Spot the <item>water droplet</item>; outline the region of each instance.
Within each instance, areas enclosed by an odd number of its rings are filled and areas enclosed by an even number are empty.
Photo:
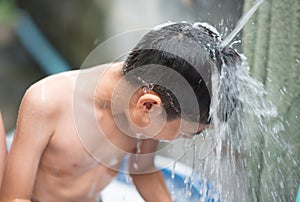
[[[281,182],[279,183],[281,188],[283,189],[284,188],[284,184],[283,181],[279,181]]]
[[[135,168],[137,170],[139,167],[137,163],[133,163],[134,170]]]
[[[277,162],[280,163],[282,162],[282,158],[281,157],[277,157]]]

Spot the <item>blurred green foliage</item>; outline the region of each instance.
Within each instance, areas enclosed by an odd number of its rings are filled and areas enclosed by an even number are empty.
[[[15,2],[12,0],[0,0],[0,23],[10,23],[13,19],[16,8],[15,10]]]

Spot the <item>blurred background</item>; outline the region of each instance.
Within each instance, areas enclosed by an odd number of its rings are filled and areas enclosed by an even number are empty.
[[[215,27],[220,32],[221,36],[225,36],[233,30],[242,14],[249,10],[256,0],[125,0],[51,0],[0,0],[0,106],[7,133],[15,128],[18,108],[25,90],[33,83],[50,74],[68,69],[79,69],[90,52],[97,46],[108,39],[122,33],[147,28],[170,21],[207,22]],[[300,0],[265,0],[259,9],[251,18],[242,32],[233,40],[237,42],[233,47],[247,56],[250,67],[250,73],[264,84],[269,93],[268,98],[277,106],[279,114],[278,119],[284,120],[284,129],[281,134],[289,144],[296,148],[297,154],[294,155],[300,157],[300,39]],[[114,52],[118,49],[129,49],[139,41],[139,36],[134,36],[121,43],[108,48],[107,52],[99,55],[99,61],[108,62],[114,59]],[[269,170],[261,170],[259,181],[263,181]],[[293,194],[298,185],[293,185]],[[276,169],[276,161],[273,168]],[[294,177],[299,179],[299,175]]]

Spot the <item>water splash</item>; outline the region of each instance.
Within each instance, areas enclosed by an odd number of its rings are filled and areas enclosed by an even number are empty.
[[[240,31],[245,25],[248,21],[249,19],[254,13],[258,8],[263,1],[264,0],[257,0],[254,6],[245,14],[241,17],[237,24],[237,25],[233,31],[224,39],[220,45],[221,50],[222,49],[227,46]]]
[[[263,84],[250,76],[246,58],[242,55],[242,63],[234,67],[223,64],[222,68],[221,77],[216,71],[213,75],[213,87],[211,112],[213,128],[206,131],[194,139],[187,141],[183,143],[185,151],[178,159],[177,161],[186,160],[192,156],[192,162],[190,162],[193,172],[185,178],[185,186],[184,191],[172,188],[171,192],[174,201],[285,201],[293,201],[296,193],[300,179],[299,173],[295,173],[300,166],[299,158],[296,155],[296,148],[292,145],[288,144],[282,136],[282,133],[285,129],[285,123],[283,119],[278,116],[277,109],[267,98],[268,93],[265,89]],[[225,123],[219,120],[219,108],[222,104],[219,97],[226,94],[230,97],[237,97],[239,101],[236,106],[235,110],[228,121]],[[191,192],[190,186],[198,180],[193,181],[195,177],[202,180],[202,185],[199,191],[201,198],[196,200],[189,200]],[[182,191],[184,197],[179,198],[175,193]],[[176,161],[173,168],[172,179],[174,180]],[[230,91],[226,88],[221,86],[230,86]],[[286,89],[282,93],[288,93]]]
[[[277,109],[271,102],[266,99],[267,93],[262,83],[256,80],[249,75],[246,59],[243,56],[243,61],[241,65],[234,67],[223,65],[221,76],[215,75],[212,79],[214,84],[211,111],[213,128],[205,132],[206,134],[196,140],[198,156],[196,163],[196,172],[203,180],[202,184],[206,185],[208,180],[214,189],[210,189],[204,185],[200,193],[208,193],[203,195],[202,202],[211,197],[216,201],[292,201],[300,179],[299,174],[295,172],[300,165],[299,160],[296,155],[295,148],[284,140],[280,133],[285,129],[282,119],[278,119]],[[234,112],[226,123],[219,120],[218,112],[221,104],[219,97],[224,94],[238,98],[239,102],[237,104]],[[222,86],[230,86],[230,91]],[[203,156],[203,151],[210,151],[207,153]]]

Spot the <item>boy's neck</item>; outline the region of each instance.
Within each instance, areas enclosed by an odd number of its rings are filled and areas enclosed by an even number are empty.
[[[130,103],[134,102],[136,92],[132,92],[133,87],[126,80],[123,76],[122,69],[123,71],[123,62],[119,62],[121,63],[116,63],[112,64],[106,69],[101,77],[98,81],[94,96],[94,100],[96,105],[101,108],[112,108],[113,114],[124,113],[128,108]]]

